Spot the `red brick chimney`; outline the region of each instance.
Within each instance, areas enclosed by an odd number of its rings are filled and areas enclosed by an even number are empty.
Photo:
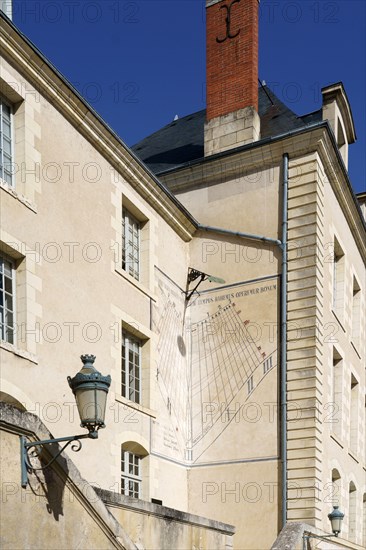
[[[207,107],[205,133],[205,156],[230,149],[240,145],[258,140],[260,136],[260,123],[258,113],[258,8],[259,0],[206,0],[207,30],[206,46],[207,50],[207,73],[206,77],[207,97]]]

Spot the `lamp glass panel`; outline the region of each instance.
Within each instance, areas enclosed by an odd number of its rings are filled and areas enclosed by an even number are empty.
[[[100,389],[96,391],[97,412],[101,423],[104,423],[105,417],[106,405],[108,392]]]
[[[90,388],[78,389],[76,395],[76,403],[79,411],[80,419],[83,424],[104,424],[105,412],[107,401],[107,392],[101,389]]]
[[[92,423],[99,424],[104,424],[107,396],[107,392],[101,389],[89,388],[81,388],[76,391],[76,400],[80,418],[82,424]]]
[[[332,530],[333,532],[337,532],[338,534],[341,530],[341,527],[342,519],[337,517],[338,518],[334,518],[331,520]]]
[[[78,389],[76,392],[76,400],[79,413],[80,419],[82,423],[95,422],[95,392],[93,388],[88,389]]]

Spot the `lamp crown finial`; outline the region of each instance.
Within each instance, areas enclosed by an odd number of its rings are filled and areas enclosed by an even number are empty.
[[[85,354],[80,356],[81,360],[85,366],[86,363],[90,363],[93,364],[96,358],[96,356],[91,354]]]

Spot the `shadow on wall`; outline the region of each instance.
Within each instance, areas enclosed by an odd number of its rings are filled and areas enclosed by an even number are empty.
[[[40,455],[31,459],[31,462],[37,470],[32,473],[28,473],[29,483],[29,487],[33,494],[41,501],[46,499],[46,508],[49,514],[53,514],[54,520],[59,521],[59,517],[63,515],[63,502],[65,487],[65,483],[69,472],[66,459],[60,456],[57,461],[57,465],[63,472],[62,477],[50,466],[46,467],[51,462],[53,456],[57,454],[59,450],[58,444],[53,443],[48,446],[50,452],[43,451]]]

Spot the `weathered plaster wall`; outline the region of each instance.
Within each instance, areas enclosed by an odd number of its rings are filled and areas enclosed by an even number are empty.
[[[132,550],[136,548],[119,523],[114,519],[88,482],[84,480],[72,462],[64,453],[55,464],[45,471],[32,473],[29,477],[29,484],[26,489],[21,488],[20,443],[19,435],[27,435],[31,441],[36,433],[38,438],[47,439],[51,436],[38,418],[28,413],[23,413],[11,406],[0,402],[1,490],[1,547],[8,550],[28,549],[67,550],[73,548],[86,549],[90,548],[107,549],[115,548]],[[41,465],[36,458],[35,467]]]

